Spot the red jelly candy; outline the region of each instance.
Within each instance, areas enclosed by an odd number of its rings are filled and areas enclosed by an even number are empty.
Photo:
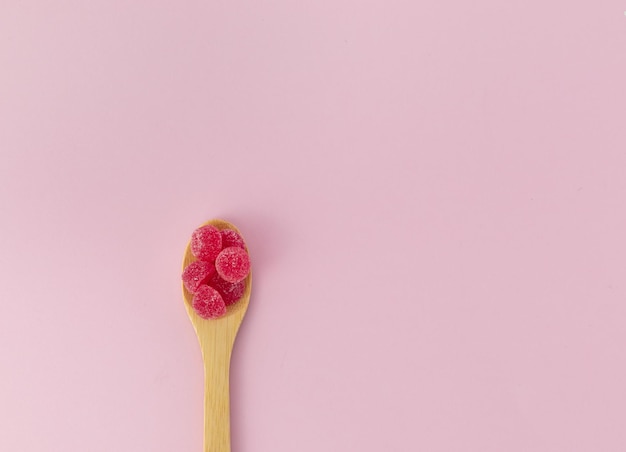
[[[242,297],[245,290],[245,283],[242,281],[235,283],[231,283],[222,279],[216,272],[207,280],[207,284],[217,290],[221,295],[226,305],[231,305],[238,301]]]
[[[214,261],[222,248],[222,237],[219,230],[215,227],[210,225],[206,225],[195,230],[192,234],[190,245],[192,254],[199,260],[208,261]]]
[[[240,234],[234,230],[230,229],[224,229],[220,231],[222,238],[222,248],[232,247],[233,246],[245,249],[244,241]]]
[[[195,293],[201,285],[207,281],[211,276],[215,274],[215,268],[212,263],[204,261],[194,261],[185,268],[182,275],[183,282],[187,290],[192,293]]]
[[[247,276],[250,270],[250,262],[248,254],[244,249],[236,247],[229,247],[223,249],[219,254],[215,263],[217,272],[221,278],[229,282],[234,283],[241,281]]]
[[[214,319],[223,316],[226,312],[226,306],[222,297],[217,290],[207,285],[201,285],[194,295],[192,302],[192,306],[197,314],[204,319]]]

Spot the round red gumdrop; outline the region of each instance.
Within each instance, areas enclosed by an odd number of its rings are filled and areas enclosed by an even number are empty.
[[[201,285],[207,281],[211,276],[215,274],[215,268],[213,263],[204,261],[195,261],[186,266],[182,274],[182,280],[187,290],[192,293],[195,293]]]
[[[220,231],[222,238],[222,248],[232,247],[232,246],[246,249],[245,248],[245,244],[243,239],[239,233],[234,230],[230,229],[224,229]]]
[[[215,227],[211,225],[205,225],[195,230],[192,234],[190,245],[192,254],[199,260],[208,261],[214,261],[222,248],[222,237],[219,230]]]
[[[245,282],[241,281],[236,283],[231,283],[221,278],[217,273],[213,273],[213,275],[208,279],[207,284],[217,290],[221,295],[224,301],[227,306],[231,305],[238,301],[243,296],[245,289]]]
[[[236,247],[228,247],[221,251],[216,259],[216,270],[220,277],[229,282],[234,283],[241,281],[247,276],[250,270],[250,262],[248,254],[244,249]]]
[[[226,312],[226,306],[222,297],[217,290],[207,285],[201,285],[194,295],[192,302],[192,307],[199,316],[205,319],[214,319],[223,316]]]

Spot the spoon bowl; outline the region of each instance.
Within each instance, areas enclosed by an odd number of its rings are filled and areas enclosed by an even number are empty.
[[[204,319],[195,312],[192,306],[193,295],[183,286],[183,297],[185,307],[199,340],[204,363],[205,377],[204,452],[230,452],[230,431],[229,376],[230,360],[236,336],[249,304],[251,289],[251,273],[245,278],[245,289],[242,298],[232,305],[227,306],[227,311],[225,315],[216,319]],[[223,220],[214,219],[202,225],[211,225],[220,230],[225,229],[233,229],[239,233],[238,229],[230,223]],[[183,268],[195,260],[188,242],[183,261]]]

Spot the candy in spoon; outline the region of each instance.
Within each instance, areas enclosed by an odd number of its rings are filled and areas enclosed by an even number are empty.
[[[235,226],[222,220],[212,220],[202,227],[201,231],[192,235],[192,239],[187,247],[183,261],[183,275],[187,274],[190,278],[183,287],[184,305],[199,340],[204,363],[205,382],[204,413],[204,452],[230,452],[230,424],[229,379],[230,360],[236,335],[249,305],[251,290],[250,262],[247,247],[231,246],[224,248],[221,243],[221,233],[217,233],[220,239],[219,246],[214,232],[230,229],[240,234]],[[246,274],[241,281],[230,282],[220,277],[216,272],[204,279],[207,269],[211,273],[212,260],[225,250],[240,250],[231,256],[232,251],[226,251],[224,262],[232,262],[225,257],[239,257],[248,264],[235,266],[235,271],[230,269],[225,272],[232,276],[236,273],[238,279],[243,273],[243,268],[247,266]],[[192,277],[197,273],[198,281]],[[206,262],[206,264],[194,264],[197,262]],[[194,294],[190,290],[195,288]],[[187,269],[193,265],[192,270]]]

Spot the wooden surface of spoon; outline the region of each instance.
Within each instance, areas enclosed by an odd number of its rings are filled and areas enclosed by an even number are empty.
[[[217,319],[204,319],[196,314],[191,304],[193,296],[183,287],[184,304],[199,340],[204,363],[205,379],[204,442],[204,452],[230,452],[230,414],[229,391],[229,376],[230,360],[235,338],[248,307],[251,291],[251,273],[245,278],[245,289],[242,298],[234,304],[227,307],[227,312],[224,316]],[[204,224],[214,226],[218,229],[232,229],[239,232],[235,226],[223,220],[212,220]],[[196,259],[191,253],[189,243],[184,254],[183,268]]]

